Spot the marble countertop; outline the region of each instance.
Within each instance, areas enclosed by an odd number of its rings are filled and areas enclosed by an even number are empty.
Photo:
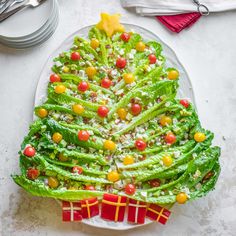
[[[32,197],[15,185],[11,179],[10,174],[18,171],[18,150],[23,137],[26,133],[32,118],[34,95],[40,72],[50,53],[59,46],[66,37],[81,27],[98,21],[99,13],[103,11],[112,13],[119,12],[123,15],[123,22],[134,23],[147,28],[157,34],[169,45],[175,50],[180,60],[188,71],[192,81],[199,113],[203,126],[208,128],[215,133],[215,144],[222,147],[222,154],[221,159],[222,171],[216,189],[206,197],[183,205],[174,207],[172,216],[167,225],[153,224],[129,231],[122,232],[122,236],[131,235],[144,235],[148,236],[155,235],[205,235],[209,236],[228,235],[236,235],[236,145],[236,69],[235,65],[236,47],[236,12],[230,12],[218,14],[213,14],[208,17],[204,17],[190,29],[178,34],[171,33],[153,18],[143,18],[121,8],[118,0],[95,0],[91,1],[81,0],[59,0],[61,14],[59,26],[54,35],[43,45],[23,51],[17,51],[0,46],[0,114],[0,155],[1,159],[0,172],[0,236],[27,236],[92,235],[120,235],[121,232],[97,229],[78,223],[61,223],[61,211],[55,200]]]

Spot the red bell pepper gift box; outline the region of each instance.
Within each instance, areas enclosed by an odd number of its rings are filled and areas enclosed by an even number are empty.
[[[146,216],[151,219],[155,221],[162,223],[160,224],[165,224],[167,221],[171,213],[170,211],[158,205],[154,204],[150,204],[150,205],[147,210]]]
[[[139,201],[133,199],[129,199],[128,212],[128,219],[127,217],[128,222],[133,223],[139,224],[143,224],[145,221],[146,212],[147,204],[145,202]]]
[[[123,196],[120,196],[112,194],[104,194],[103,196],[101,212],[101,218],[117,222],[123,222],[125,213],[126,203],[127,198]]]
[[[63,201],[62,204],[62,220],[65,222],[72,221],[70,222],[77,221],[82,221],[81,209],[81,205],[80,202],[71,202]]]
[[[97,215],[99,215],[99,203],[97,198],[95,197],[96,198],[84,199],[86,200],[81,200],[81,213],[83,218],[89,218],[93,217]]]

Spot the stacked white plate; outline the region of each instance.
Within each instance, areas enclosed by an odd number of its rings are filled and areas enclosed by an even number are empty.
[[[21,49],[32,47],[41,44],[47,40],[53,34],[57,27],[59,19],[59,8],[57,0],[47,0],[35,8],[28,7],[18,12],[2,22],[0,22],[0,44],[6,45],[6,46],[14,48]]]

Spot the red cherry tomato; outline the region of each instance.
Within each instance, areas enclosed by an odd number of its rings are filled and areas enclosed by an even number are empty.
[[[172,133],[168,133],[167,135],[166,133],[165,140],[167,144],[172,144],[176,142],[176,136]]]
[[[155,64],[157,59],[155,55],[154,54],[150,54],[148,58],[149,58],[150,65],[151,64]]]
[[[78,85],[78,90],[82,92],[84,92],[89,89],[89,84],[87,82],[83,81],[81,81]]]
[[[147,145],[146,142],[141,139],[139,139],[135,141],[135,147],[140,151],[144,151],[145,150]]]
[[[81,56],[80,56],[79,52],[72,52],[71,55],[71,60],[76,61],[80,60]]]
[[[79,166],[74,166],[72,169],[73,174],[74,173],[81,174],[83,172],[83,168]]]
[[[142,106],[139,104],[133,103],[131,106],[131,110],[132,114],[136,116],[136,115],[140,114],[142,110]]]
[[[125,188],[125,193],[128,195],[133,195],[135,193],[136,189],[135,185],[133,184],[127,184]]]
[[[152,179],[154,180],[150,180],[149,183],[151,187],[159,187],[160,185],[160,180],[158,179]]]
[[[56,74],[51,74],[50,77],[50,82],[52,83],[56,82],[60,82],[61,80],[60,76]]]
[[[27,171],[27,178],[33,180],[37,179],[39,175],[39,173],[40,173],[38,169],[33,168],[29,168]]]
[[[126,59],[121,57],[117,59],[116,62],[116,66],[121,69],[125,68],[126,64]]]
[[[86,130],[82,130],[78,132],[78,139],[81,141],[88,141],[88,140],[90,136],[90,135]]]
[[[106,117],[109,111],[109,109],[105,106],[99,106],[98,111],[97,109],[97,114],[101,117]]]
[[[111,86],[112,82],[109,78],[103,78],[101,82],[101,86],[104,88],[109,88]]]
[[[186,99],[182,99],[181,101],[180,99],[180,104],[184,106],[186,108],[190,107],[188,106],[190,105],[188,100]]]
[[[89,185],[85,187],[85,190],[94,191],[95,189],[95,187],[91,185]]]
[[[128,42],[129,41],[131,36],[129,35],[131,34],[125,32],[121,34],[120,37],[124,42]]]
[[[25,156],[32,157],[35,155],[36,151],[34,148],[34,147],[29,146],[25,148],[23,153]]]

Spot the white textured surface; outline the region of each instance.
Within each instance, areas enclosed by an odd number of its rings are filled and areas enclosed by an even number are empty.
[[[236,81],[235,64],[236,46],[235,42],[236,34],[236,13],[232,12],[214,15],[203,18],[190,29],[178,35],[170,33],[152,18],[142,18],[122,9],[119,4],[118,0],[96,0],[91,1],[81,0],[59,0],[61,11],[61,15],[59,27],[53,37],[43,45],[24,51],[11,50],[0,46],[0,69],[1,73],[0,80],[0,153],[1,160],[0,171],[0,236],[38,236],[48,235],[52,236],[69,235],[121,235],[121,233],[96,229],[77,223],[61,223],[61,212],[54,200],[32,197],[17,187],[10,178],[10,174],[18,170],[17,153],[23,137],[27,132],[28,126],[31,121],[33,108],[34,94],[39,74],[49,54],[70,34],[83,26],[97,22],[99,12],[104,11],[122,13],[124,22],[139,24],[156,33],[168,44],[174,49],[187,70],[192,80],[200,117],[204,126],[215,132],[215,144],[222,146],[222,155],[221,159],[222,171],[216,190],[206,197],[196,201],[190,202],[183,206],[174,206],[171,218],[166,226],[154,224],[122,233],[124,235],[144,235],[148,236],[155,235],[215,235],[236,235],[236,229],[236,150]]]

